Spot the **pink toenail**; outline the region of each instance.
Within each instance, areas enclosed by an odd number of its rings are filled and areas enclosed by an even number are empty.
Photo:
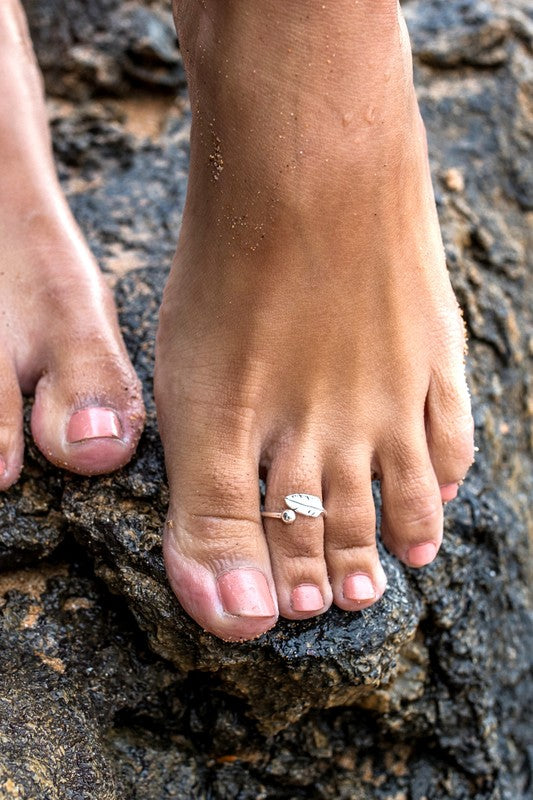
[[[406,559],[410,566],[417,567],[421,567],[430,563],[435,559],[437,552],[437,548],[434,543],[429,542],[427,543],[411,547],[407,553]]]
[[[440,487],[440,490],[442,502],[448,502],[456,498],[458,493],[459,483],[449,483],[451,484],[444,485]]]
[[[345,578],[343,585],[343,593],[345,598],[349,600],[360,601],[366,601],[376,598],[376,591],[370,578],[364,574],[354,574]]]
[[[291,596],[291,606],[294,611],[301,612],[309,612],[318,611],[324,607],[324,601],[321,593],[316,585],[306,584],[302,584],[293,589]]]
[[[276,612],[266,579],[261,571],[254,569],[236,569],[221,575],[218,579],[218,587],[223,606],[226,612],[235,616],[255,618],[275,616]]]
[[[4,473],[7,469],[7,465],[4,459],[0,456],[0,476],[4,474]]]
[[[121,424],[117,414],[112,409],[100,407],[88,407],[74,413],[71,418],[68,426],[67,435],[67,441],[70,443],[77,443],[96,438],[120,438],[122,434]]]

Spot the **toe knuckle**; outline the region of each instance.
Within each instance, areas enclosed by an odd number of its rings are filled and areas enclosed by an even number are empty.
[[[394,513],[398,513],[401,523],[413,527],[430,526],[440,521],[442,513],[442,504],[440,498],[434,493],[429,494],[422,494],[405,497],[402,504]]]
[[[346,524],[346,522],[333,528],[333,530],[328,530],[327,544],[328,548],[338,551],[342,551],[351,550],[355,548],[364,548],[375,546],[375,519],[370,517],[366,519],[353,520],[353,524]]]
[[[366,546],[375,542],[376,516],[375,510],[372,500],[359,498],[355,492],[352,500],[343,502],[342,505],[335,506],[329,514],[326,524],[327,541],[333,543],[341,549],[345,548]]]
[[[192,542],[224,543],[224,546],[235,548],[240,543],[249,542],[253,534],[257,532],[259,518],[252,511],[248,512],[245,503],[239,507],[233,507],[222,504],[202,502],[190,507],[181,506],[174,528],[183,537]]]
[[[454,469],[462,473],[471,465],[474,459],[474,424],[472,416],[469,413],[457,418],[451,423],[450,427],[442,432],[438,442],[439,458],[452,464]],[[459,473],[456,477],[459,479],[465,476]]]
[[[284,563],[284,569],[287,570],[288,561],[292,564],[291,570],[297,568],[304,574],[307,572],[313,572],[315,567],[323,558],[323,552],[322,548],[317,548],[310,544],[293,551],[289,550],[285,552],[280,549],[278,554],[282,556]]]
[[[474,449],[473,426],[468,430],[460,430],[456,432],[452,439],[450,446],[451,454],[456,462],[466,470],[471,465],[474,459]]]
[[[438,351],[438,357],[435,357],[432,363],[430,391],[435,391],[440,401],[445,401],[469,404],[469,394],[465,368],[463,341],[456,338],[454,341],[441,342]]]
[[[455,348],[462,352],[466,341],[466,330],[463,316],[458,304],[455,302],[448,306],[440,308],[438,317],[441,324],[435,328],[439,331],[434,335],[434,343],[439,355],[444,351]]]

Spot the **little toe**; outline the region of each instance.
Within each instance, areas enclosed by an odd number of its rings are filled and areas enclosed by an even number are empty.
[[[48,360],[48,366],[37,383],[31,423],[34,439],[45,456],[56,465],[80,474],[92,475],[110,472],[120,468],[130,460],[136,448],[144,423],[144,411],[140,384],[123,346],[113,337],[107,337],[94,333],[52,352]]]
[[[431,459],[440,487],[442,502],[449,502],[457,496],[459,485],[465,476],[474,459],[474,425],[470,405],[470,400],[464,376],[461,370],[461,374],[446,376],[439,374],[434,375],[429,389],[426,406],[427,440]]]
[[[18,479],[22,466],[24,444],[23,440],[22,415],[22,398],[15,369],[7,353],[0,352],[0,487],[0,491],[8,488]]]
[[[368,607],[380,599],[386,588],[387,580],[380,561],[376,545],[376,517],[371,487],[370,458],[361,459],[356,457],[348,465],[336,463],[328,473],[332,476],[331,485],[328,484],[327,501],[328,516],[325,527],[325,553],[335,604],[345,611],[357,611]]]
[[[288,511],[288,525],[281,519],[265,517],[263,520],[277,593],[280,615],[290,619],[303,619],[321,614],[331,606],[332,596],[324,555],[324,525],[323,516],[313,516],[316,499],[322,499],[321,472],[313,456],[306,457],[302,448],[296,447],[295,451],[301,454],[297,464],[282,456],[274,459],[268,474],[265,508],[266,512],[277,512]],[[300,495],[301,513],[291,513],[284,498],[291,495]]]
[[[380,461],[382,508],[382,538],[388,549],[409,566],[422,567],[435,559],[442,540],[443,524],[443,512],[439,486],[430,460],[425,439],[419,431],[410,441],[400,439],[385,453],[381,454]]]

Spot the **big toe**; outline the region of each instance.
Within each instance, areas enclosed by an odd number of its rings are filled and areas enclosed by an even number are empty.
[[[187,433],[187,459],[179,458],[173,463],[182,466],[178,475],[166,457],[172,499],[164,535],[164,554],[169,581],[183,608],[204,629],[227,641],[241,641],[256,638],[274,625],[278,617],[276,592],[260,515],[257,463],[252,456],[232,455],[209,435],[208,428],[194,436],[194,425],[189,425]],[[168,452],[178,452],[169,443]],[[194,445],[190,442],[191,435],[196,439]]]
[[[53,338],[44,359],[46,365],[35,389],[35,399],[31,422],[34,439],[43,454],[56,465],[76,473],[91,475],[113,471],[127,463],[133,455],[144,424],[144,409],[140,385],[118,333],[103,320],[101,326],[77,333],[71,337],[62,337],[61,343]]]

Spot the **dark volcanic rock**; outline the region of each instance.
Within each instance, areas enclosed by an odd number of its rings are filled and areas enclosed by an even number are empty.
[[[70,552],[69,564],[59,561],[0,575],[0,641],[0,797],[38,798],[42,800],[115,800],[132,796],[128,773],[117,772],[113,751],[120,750],[132,760],[139,746],[132,730],[127,737],[113,725],[120,720],[145,716],[156,726],[161,719],[162,709],[171,710],[176,720],[181,719],[183,706],[179,699],[184,679],[146,651],[127,614],[92,578],[85,575],[76,555]],[[176,753],[172,761],[173,779],[177,796],[189,797],[190,779],[187,758]]]
[[[255,800],[262,798],[336,800],[396,800],[400,797],[491,800],[523,796],[500,791],[520,786],[520,776],[509,774],[495,782],[490,774],[482,778],[459,766],[438,743],[438,730],[429,725],[427,737],[400,737],[386,725],[382,707],[371,710],[336,709],[309,714],[274,737],[264,738],[246,716],[246,705],[224,693],[216,676],[194,672],[186,676],[150,654],[124,606],[87,573],[83,552],[65,548],[56,561],[0,575],[0,640],[0,797],[51,800],[161,800],[166,797],[175,800]]]
[[[410,0],[404,4],[413,39],[421,107],[428,129],[432,167],[450,271],[470,333],[469,370],[480,453],[457,500],[447,508],[445,540],[440,558],[428,569],[412,572],[381,551],[390,586],[378,606],[353,617],[334,609],[319,619],[298,624],[285,621],[253,644],[228,645],[203,632],[182,612],[165,579],[159,540],[168,498],[151,390],[156,311],[176,238],[185,195],[189,118],[184,100],[150,107],[158,129],[143,135],[129,105],[116,98],[132,80],[167,90],[169,76],[179,74],[166,5],[100,1],[91,4],[26,1],[50,88],[63,97],[87,97],[109,90],[114,101],[83,103],[77,110],[51,105],[54,142],[62,180],[75,213],[116,289],[125,338],[146,390],[148,421],[135,461],[117,475],[89,480],[58,473],[32,449],[20,483],[0,501],[0,565],[5,568],[46,556],[66,536],[58,562],[0,576],[0,596],[5,598],[0,627],[0,786],[20,786],[27,797],[238,798],[433,800],[524,800],[531,797],[531,659],[533,632],[527,586],[527,513],[533,486],[531,471],[531,289],[527,282],[526,217],[533,200],[526,79],[532,28],[527,3]],[[121,599],[115,600],[89,575],[69,537],[73,532],[93,560],[97,574]],[[79,68],[80,48],[92,59],[104,58],[105,70]],[[124,598],[157,655],[150,655],[123,604]],[[66,26],[60,12],[68,6],[70,23]]]
[[[511,28],[510,21],[499,14],[494,4],[487,2],[479,2],[473,3],[462,0],[439,0],[429,4],[416,0],[407,5],[407,18],[416,19],[412,37],[413,51],[421,61],[439,67],[449,68],[468,65],[477,66],[498,66],[508,59],[508,51],[506,45]]]
[[[25,465],[22,477],[8,494],[0,494],[0,571],[44,557],[51,553],[63,539],[64,519],[60,511],[62,488],[61,478],[53,471],[32,442],[25,453]],[[28,424],[25,430],[28,434]]]
[[[84,99],[94,94],[108,93],[122,95],[131,91],[132,85],[139,84],[175,93],[178,87],[184,85],[185,77],[178,48],[169,2],[154,2],[148,7],[141,2],[113,0],[93,0],[89,3],[81,3],[77,0],[65,2],[32,0],[22,0],[28,16],[35,48],[45,79],[47,89],[53,94],[75,100]]]

